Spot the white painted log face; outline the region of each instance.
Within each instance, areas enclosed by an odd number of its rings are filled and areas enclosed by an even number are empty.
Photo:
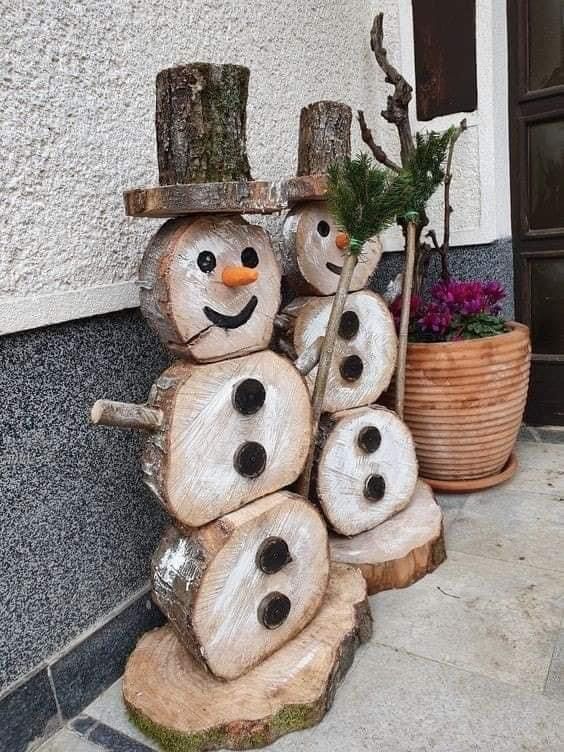
[[[149,632],[142,637],[128,661],[123,681],[123,695],[128,711],[146,728],[149,721],[155,738],[164,742],[172,736],[180,748],[197,752],[214,749],[249,749],[270,744],[280,736],[318,723],[330,708],[338,686],[351,664],[358,645],[371,639],[372,621],[364,580],[357,568],[332,565],[328,588],[318,613],[302,632],[242,677],[228,682],[219,680],[201,666],[183,646],[169,625]]]
[[[340,327],[324,400],[323,411],[331,413],[375,402],[389,384],[395,368],[397,348],[397,339],[393,319],[386,305],[380,296],[367,289],[348,295]],[[301,303],[295,303],[287,310],[296,315],[293,336],[293,344],[298,357],[320,337],[325,335],[333,300],[333,296],[322,298],[308,298]],[[317,366],[305,378],[312,393],[317,371]]]
[[[181,527],[199,527],[253,500],[283,488],[297,479],[304,465],[312,436],[311,404],[305,381],[291,363],[270,351],[205,365],[177,362],[161,376],[154,386],[148,405],[162,410],[166,419],[162,430],[149,434],[143,457],[145,480]]]
[[[139,274],[141,309],[149,323],[167,347],[181,356],[197,362],[212,362],[242,355],[266,348],[271,340],[274,319],[280,304],[280,270],[268,235],[261,227],[249,224],[239,216],[216,216],[177,219],[166,222],[151,240],[144,255]],[[257,272],[257,280],[234,286],[223,283],[226,268]]]
[[[418,480],[415,491],[407,507],[377,527],[350,538],[334,535],[330,536],[331,561],[359,567],[367,582],[369,595],[391,588],[405,587],[435,569],[446,558],[442,530],[442,513],[429,486]]]
[[[409,504],[417,482],[417,463],[414,443],[408,428],[391,410],[378,406],[373,406],[344,411],[333,416],[332,426],[328,432],[317,463],[316,480],[317,495],[323,511],[331,525],[338,533],[351,536],[375,527],[402,510]]]
[[[343,252],[336,247],[335,239],[339,229],[325,202],[318,201],[301,204],[289,213],[284,223],[283,232],[286,247],[285,251],[291,267],[289,275],[291,286],[300,294],[325,295],[333,295],[336,291],[343,262]],[[360,260],[353,274],[350,290],[354,291],[363,289],[377,266],[382,253],[382,245],[377,237],[365,242]]]
[[[304,499],[287,491],[281,491],[256,501],[197,530],[186,538],[173,527],[165,535],[153,560],[153,588],[155,600],[170,621],[186,648],[217,677],[230,680],[242,675],[301,631],[317,613],[326,589],[329,570],[327,531],[321,515]]]

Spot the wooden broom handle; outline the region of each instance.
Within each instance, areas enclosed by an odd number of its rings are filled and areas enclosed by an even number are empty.
[[[396,380],[395,406],[397,415],[403,420],[404,414],[404,406],[407,350],[412,289],[415,257],[416,223],[410,220],[407,226],[407,241],[406,258],[403,287],[397,362]]]

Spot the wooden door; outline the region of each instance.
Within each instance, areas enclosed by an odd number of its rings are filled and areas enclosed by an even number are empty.
[[[509,99],[512,219],[514,251],[516,309],[517,318],[530,326],[533,352],[531,383],[526,419],[531,424],[564,425],[564,0],[508,0],[509,64]]]

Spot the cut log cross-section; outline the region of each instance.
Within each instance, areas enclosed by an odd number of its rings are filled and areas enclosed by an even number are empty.
[[[323,411],[333,413],[342,410],[370,404],[376,400],[389,383],[395,367],[397,340],[393,320],[385,302],[376,294],[366,289],[347,296],[344,313],[341,318],[332,364],[329,374],[323,405]],[[325,335],[333,297],[297,299],[284,310],[288,327],[284,336],[288,339],[299,357],[321,337]],[[309,388],[313,392],[317,371],[314,367],[306,377]]]
[[[272,336],[274,318],[280,303],[280,271],[267,233],[260,227],[249,224],[239,217],[206,217],[171,220],[164,225],[150,241],[143,258],[139,273],[141,309],[148,322],[171,351],[196,362],[209,362],[237,356],[266,348]]]
[[[335,295],[344,260],[343,253],[337,246],[335,241],[339,229],[325,201],[302,203],[290,211],[283,225],[284,251],[286,259],[288,285],[297,295]],[[354,270],[349,291],[363,290],[374,272],[382,255],[382,246],[378,238],[373,238],[364,244],[361,258]]]
[[[357,646],[371,637],[371,619],[363,576],[354,568],[332,565],[327,594],[316,616],[302,632],[241,678],[231,681],[221,681],[203,669],[181,645],[170,625],[150,632],[141,639],[128,662],[124,676],[123,693],[126,706],[139,727],[158,741],[162,748],[168,752],[183,750],[194,752],[219,749],[245,749],[261,747],[288,733],[312,726],[319,722],[331,706],[338,685],[352,663]]]
[[[153,597],[176,631],[181,641],[194,657],[219,678],[233,679],[245,673],[297,634],[316,614],[326,589],[329,565],[328,547],[326,526],[318,512],[300,497],[285,490],[258,500],[185,536],[172,527],[164,536],[154,556],[152,571]]]
[[[199,182],[231,181],[251,178],[246,148],[246,111],[250,70],[238,65],[217,65],[206,63],[193,63],[159,71],[156,81],[156,127],[159,181],[163,185]]]
[[[417,482],[417,463],[414,443],[408,428],[394,413],[381,406],[352,409],[328,416],[320,433],[321,445],[314,467],[314,481],[315,495],[335,532],[351,536],[375,527],[403,509],[409,504]]]
[[[302,376],[287,360],[269,351],[207,365],[195,365],[179,361],[161,375],[153,387],[147,405],[139,406],[101,400],[94,405],[91,416],[94,423],[146,429],[148,433],[143,454],[143,471],[145,481],[180,527],[199,527],[253,500],[278,490],[294,482],[303,468],[312,436],[311,405],[307,387]]]
[[[406,587],[433,570],[443,562],[446,557],[443,533],[441,510],[427,484],[419,480],[409,505],[379,526],[350,538],[334,535],[330,537],[331,561],[359,567],[367,581],[368,593],[372,594],[389,589]]]

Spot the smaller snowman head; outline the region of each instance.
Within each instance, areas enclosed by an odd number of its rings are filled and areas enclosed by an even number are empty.
[[[295,207],[288,215],[284,224],[284,236],[287,254],[298,275],[297,288],[314,295],[332,295],[336,292],[343,263],[343,251],[339,249],[336,242],[339,229],[325,202],[308,202]],[[373,238],[364,244],[359,262],[354,271],[349,291],[363,290],[377,266],[382,253],[382,247],[378,238]]]
[[[329,432],[320,456],[317,471],[317,491],[320,503],[327,518],[337,532],[347,535],[355,535],[378,525],[407,506],[414,491],[417,480],[417,463],[414,443],[408,428],[391,410],[377,406],[373,406],[344,411],[333,416],[334,422]]]
[[[141,302],[143,313],[170,349],[197,362],[212,362],[267,348],[271,338],[274,318],[280,305],[280,271],[267,233],[260,227],[248,223],[238,216],[211,215],[195,218],[183,218],[167,222],[150,241],[140,269]]]

